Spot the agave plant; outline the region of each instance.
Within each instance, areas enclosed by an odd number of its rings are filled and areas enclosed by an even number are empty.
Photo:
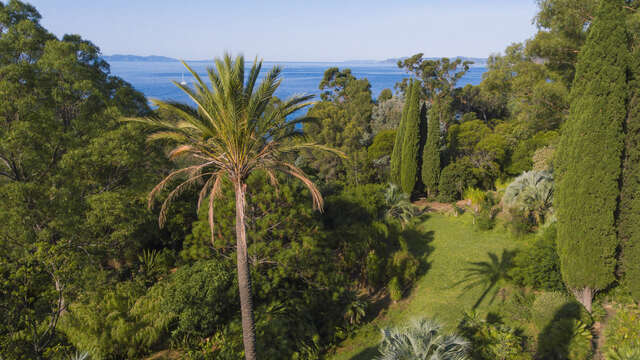
[[[383,337],[378,350],[380,354],[377,360],[463,360],[468,358],[467,354],[469,350],[469,343],[460,336],[447,334],[442,334],[442,326],[437,322],[431,319],[421,319],[413,321],[408,327],[381,330]]]
[[[516,178],[507,188],[503,197],[503,201],[506,207],[518,209],[533,217],[538,225],[542,225],[549,214],[553,214],[553,185],[554,181],[553,176],[550,172],[544,171],[530,171],[524,173]]]
[[[385,202],[387,209],[385,215],[386,219],[394,219],[399,221],[404,228],[418,213],[416,208],[410,201],[409,195],[403,193],[397,185],[390,183],[385,193]]]

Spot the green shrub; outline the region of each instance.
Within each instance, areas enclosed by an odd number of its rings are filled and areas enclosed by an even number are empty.
[[[180,267],[176,272],[166,279],[154,285],[133,307],[132,312],[145,325],[136,335],[152,345],[166,330],[174,340],[191,336],[206,337],[219,330],[232,319],[238,308],[237,297],[237,285],[232,265],[218,260],[197,261],[194,265]]]
[[[540,290],[555,291],[560,291],[564,290],[564,286],[560,270],[559,258],[556,251],[556,229],[553,224],[543,230],[534,243],[530,245],[526,245],[520,249],[514,259],[514,266],[511,270],[510,274],[512,279],[517,285],[529,287]]]
[[[496,223],[495,216],[490,210],[483,210],[478,213],[474,215],[476,228],[482,231],[486,231],[490,230],[494,228]]]
[[[458,327],[458,331],[471,343],[471,354],[473,359],[482,360],[522,360],[531,359],[531,356],[525,350],[523,345],[525,341],[520,332],[497,321],[482,320],[476,313],[466,313],[463,318]]]
[[[391,272],[395,278],[396,278],[400,281],[400,285],[404,288],[408,288],[414,283],[417,278],[420,266],[420,262],[408,250],[405,249],[395,252],[392,259]]]
[[[633,353],[630,349],[640,349],[640,308],[636,305],[629,305],[624,307],[619,308],[616,313],[608,322],[605,332],[605,340],[604,351],[610,359],[630,359],[633,357],[624,357]],[[633,359],[640,359],[639,356]]]
[[[532,305],[532,320],[538,331],[543,331],[556,321],[560,319],[572,318],[581,320],[590,326],[592,322],[588,314],[580,304],[572,298],[561,292],[555,291],[553,292],[543,292],[538,295]]]
[[[548,336],[543,337],[539,343],[538,352],[538,356],[543,359],[574,360],[587,360],[591,358],[592,354],[592,335],[588,326],[579,320],[568,318],[559,320],[553,323],[549,329]]]
[[[378,256],[375,250],[371,250],[367,256],[366,261],[366,265],[365,272],[369,286],[376,287],[383,285],[385,278],[385,259]]]
[[[523,211],[513,208],[509,210],[509,219],[506,225],[513,237],[519,238],[525,236],[533,231],[534,224],[531,219]]]
[[[399,281],[398,277],[393,277],[389,283],[388,286],[389,293],[391,298],[394,302],[399,301],[403,296],[403,291],[400,280]]]
[[[368,147],[367,152],[369,160],[373,161],[385,156],[390,156],[393,150],[396,134],[396,130],[386,130],[378,133],[373,139],[372,144]]]
[[[442,171],[440,177],[438,200],[444,202],[451,202],[459,200],[465,189],[476,186],[477,181],[473,171],[474,167],[470,160],[467,158],[463,158],[446,166]]]
[[[534,293],[527,293],[521,290],[515,292],[510,295],[501,307],[501,313],[510,319],[518,323],[527,323],[531,321],[532,315],[532,305],[536,297]]]
[[[605,354],[605,360],[636,360],[640,359],[640,347],[631,347],[624,344],[615,350],[611,350]]]
[[[78,349],[87,350],[92,358],[139,358],[148,352],[148,343],[138,337],[141,325],[130,312],[130,307],[145,291],[144,286],[139,282],[129,281],[119,283],[114,288],[103,291],[89,292],[85,293],[86,302],[77,302],[70,305],[69,310],[61,319],[59,328],[67,337],[70,342]]]
[[[589,328],[593,322],[588,312],[574,299],[561,292],[545,292],[537,296],[532,306],[532,322],[539,331],[537,357],[542,359],[575,360],[589,359],[592,353],[591,344],[592,335]]]

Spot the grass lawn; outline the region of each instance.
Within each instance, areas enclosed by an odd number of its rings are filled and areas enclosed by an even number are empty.
[[[420,317],[429,317],[436,318],[448,328],[455,328],[465,310],[469,310],[480,296],[483,289],[464,290],[464,285],[453,286],[464,278],[464,269],[468,267],[468,262],[483,261],[488,260],[487,253],[492,252],[500,256],[503,250],[516,248],[517,243],[501,225],[490,231],[476,231],[473,226],[471,216],[467,214],[457,217],[449,217],[439,214],[432,214],[418,227],[422,235],[413,241],[422,242],[411,245],[422,252],[426,247],[430,248],[427,259],[430,268],[417,282],[412,291],[404,299],[382,311],[378,317],[358,330],[353,336],[342,343],[333,355],[326,357],[332,360],[370,360],[377,355],[376,349],[381,337],[380,328],[391,326],[401,326],[409,320]],[[488,298],[478,307],[478,312],[485,312],[489,309]],[[500,306],[497,298],[492,306]]]

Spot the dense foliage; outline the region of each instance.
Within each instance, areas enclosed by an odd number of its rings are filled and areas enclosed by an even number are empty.
[[[419,180],[419,170],[421,167],[421,149],[424,143],[424,138],[426,118],[424,105],[420,100],[420,83],[416,81],[412,81],[409,90],[409,94],[406,105],[407,111],[404,125],[402,143],[402,151],[400,169],[401,186],[404,192],[408,194],[412,194]]]
[[[588,309],[594,292],[605,288],[615,279],[614,272],[618,243],[615,226],[615,215],[619,193],[619,182],[623,144],[623,123],[626,116],[627,78],[629,55],[624,12],[621,1],[603,1],[590,28],[587,41],[578,58],[575,80],[571,92],[571,108],[568,120],[563,128],[563,134],[558,150],[556,206],[558,218],[558,246],[563,276],[568,288],[575,292]]]
[[[441,284],[479,293],[467,307],[493,306],[497,313],[464,315],[454,335],[445,335],[440,324],[425,320],[385,330],[381,344],[367,344],[381,359],[399,357],[497,359],[588,359],[598,352],[611,359],[637,358],[638,304],[640,297],[640,60],[640,2],[633,0],[539,0],[535,37],[490,57],[480,85],[456,86],[472,64],[461,59],[425,59],[421,53],[402,59],[397,65],[411,74],[392,91],[386,88],[373,100],[370,83],[345,68],[328,68],[320,84],[320,101],[292,103],[272,97],[277,75],[268,86],[254,88],[265,101],[253,107],[239,75],[222,106],[260,110],[250,121],[271,119],[278,131],[246,138],[264,145],[286,132],[291,145],[304,145],[301,154],[286,148],[276,155],[295,172],[293,179],[269,171],[242,175],[248,275],[251,279],[257,354],[264,359],[315,359],[325,357],[343,340],[389,306],[432,294],[410,293],[415,283],[429,269],[430,235],[420,225],[429,219],[411,201],[423,197],[453,204],[449,213],[474,223],[475,234],[511,231],[517,240],[501,253],[480,254],[465,266],[460,284]],[[174,124],[178,133],[189,127],[182,121],[207,116],[189,104],[162,103],[150,109],[146,98],[121,79],[111,76],[97,46],[77,35],[54,36],[41,26],[39,13],[32,6],[13,0],[0,4],[0,317],[0,358],[5,359],[65,359],[84,352],[93,359],[145,358],[153,355],[192,359],[239,359],[245,356],[240,306],[236,222],[237,200],[233,179],[196,182],[197,173],[180,173],[163,184],[176,193],[158,188],[152,194],[172,207],[147,208],[148,196],[158,182],[176,170],[194,167],[198,159],[165,159],[179,134],[165,142],[147,143],[148,130],[121,119],[147,117],[161,125]],[[213,99],[221,90],[204,81],[192,93],[194,99]],[[309,105],[301,127],[285,120],[287,107],[297,111]],[[310,150],[310,143],[340,150],[346,158]],[[314,212],[309,198],[324,199],[324,212]],[[210,128],[199,144],[211,147]],[[166,221],[163,229],[157,225],[158,214]],[[234,62],[230,74],[243,73]],[[181,146],[172,155],[189,152]],[[185,181],[200,188],[182,187]],[[248,78],[261,78],[255,70]]]

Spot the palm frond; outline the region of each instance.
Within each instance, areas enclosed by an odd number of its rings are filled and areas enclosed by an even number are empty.
[[[253,171],[265,171],[271,184],[277,188],[276,172],[283,172],[301,181],[310,191],[314,208],[323,211],[323,198],[316,186],[302,170],[286,160],[299,151],[317,151],[328,152],[345,159],[345,154],[329,147],[300,140],[305,137],[296,125],[316,120],[305,115],[291,121],[287,118],[312,104],[313,95],[297,95],[276,103],[274,95],[281,83],[282,68],[276,66],[271,69],[259,80],[262,69],[262,61],[256,58],[249,70],[245,69],[244,57],[240,56],[233,59],[228,53],[221,58],[215,59],[212,67],[207,68],[208,82],[186,63],[182,63],[196,81],[189,85],[173,82],[196,106],[172,101],[152,100],[158,111],[158,116],[146,118],[123,119],[144,124],[152,130],[147,140],[152,141],[162,140],[172,142],[174,146],[168,154],[169,159],[185,158],[190,165],[172,172],[153,188],[149,195],[149,207],[161,191],[174,180],[182,179],[168,194],[160,209],[159,220],[161,227],[166,220],[168,206],[182,193],[192,187],[199,187],[197,205],[199,210],[203,201],[209,197],[209,220],[213,235],[213,200],[220,195],[223,179],[242,184]]]

